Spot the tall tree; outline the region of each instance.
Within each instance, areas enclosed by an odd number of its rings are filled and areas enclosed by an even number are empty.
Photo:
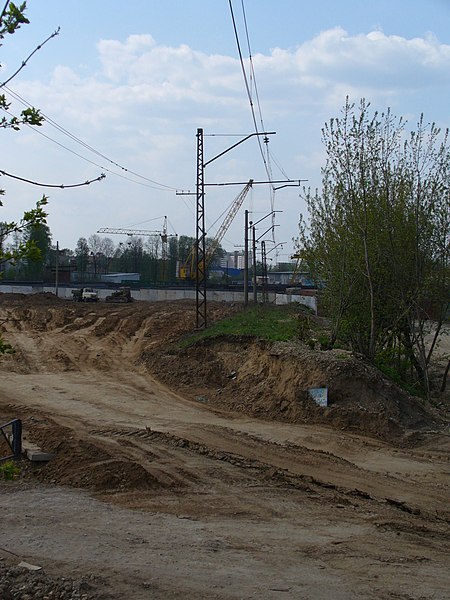
[[[448,305],[450,282],[449,244],[450,240],[450,155],[447,132],[442,132],[433,124],[426,124],[422,117],[414,130],[407,134],[405,121],[393,116],[389,110],[381,114],[371,113],[369,105],[363,99],[358,107],[347,101],[341,117],[331,120],[322,131],[328,160],[322,171],[322,191],[305,195],[309,216],[309,226],[301,217],[298,250],[306,260],[317,280],[323,284],[323,299],[333,321],[332,343],[338,337],[346,339],[354,349],[376,362],[387,356],[401,358],[414,367],[421,385],[429,392],[428,367],[432,352],[426,349],[425,340],[430,317],[437,317],[435,332],[437,337]]]
[[[77,242],[75,253],[77,261],[77,267],[78,277],[79,281],[84,282],[85,280],[88,267],[90,249],[87,241],[84,237],[80,237]]]
[[[51,243],[51,235],[50,228],[45,224],[37,224],[33,225],[29,225],[23,235],[23,238],[26,244],[35,246],[37,252],[35,257],[29,257],[26,261],[26,267],[25,272],[28,277],[34,278],[41,278],[48,259]]]
[[[94,269],[94,274],[104,273],[108,273],[110,264],[115,254],[116,250],[114,243],[111,239],[102,237],[97,234],[94,234],[88,237],[88,245],[91,253]]]

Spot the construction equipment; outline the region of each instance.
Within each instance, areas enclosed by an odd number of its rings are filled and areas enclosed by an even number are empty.
[[[250,179],[244,188],[235,199],[232,204],[222,224],[218,230],[215,236],[212,240],[205,254],[205,267],[207,268],[212,259],[215,252],[220,244],[236,215],[241,207],[247,194],[252,187],[253,183],[253,179]],[[180,266],[179,275],[180,279],[195,279],[195,267],[196,249],[195,244],[191,249],[188,257],[182,266]]]
[[[297,252],[291,256],[291,260],[296,260],[296,261],[290,280],[289,284],[294,285],[296,282],[297,284],[298,276],[302,263],[303,259],[303,256],[301,252]]]
[[[122,287],[115,291],[110,295],[105,298],[105,302],[112,303],[128,303],[134,300],[131,294],[131,289],[128,287]]]
[[[161,258],[164,266],[168,259],[168,243],[170,237],[177,237],[177,234],[168,234],[168,221],[167,216],[164,216],[163,226],[162,231],[138,230],[123,228],[102,228],[97,231],[97,233],[110,234],[115,234],[131,236],[137,236],[160,237],[162,249]]]
[[[73,301],[78,302],[98,302],[98,292],[91,288],[81,288],[77,289],[73,289],[72,292]]]

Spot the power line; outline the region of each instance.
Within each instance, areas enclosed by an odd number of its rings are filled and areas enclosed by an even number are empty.
[[[33,131],[39,134],[50,141],[64,149],[68,152],[93,165],[98,167],[103,170],[116,176],[142,186],[160,190],[161,191],[166,191],[151,185],[138,181],[132,179],[114,171],[100,164],[95,162],[80,154],[49,136],[40,130],[34,127],[27,123],[24,123]],[[9,114],[13,114],[2,107],[1,108]],[[12,115],[13,117],[16,115]]]
[[[229,0],[230,9],[235,35],[241,67],[243,74],[256,134],[258,132],[258,126],[252,96],[245,69],[238,32],[234,15],[232,0]],[[262,117],[262,112],[259,97],[250,45],[250,41],[244,5],[244,1],[241,0],[241,4],[247,43],[249,56],[250,68],[250,80],[254,85],[255,93],[262,130],[265,131],[264,123]],[[268,149],[269,137],[265,136],[264,141],[266,148],[266,156],[265,156],[260,138],[258,137],[258,143],[268,180],[272,182],[272,171],[270,163],[270,157]],[[270,187],[270,203],[272,214],[272,225],[275,225],[275,215],[274,211],[275,201],[275,190],[273,184]],[[274,238],[274,226],[272,232],[273,240]]]
[[[88,185],[96,181],[100,181],[106,177],[106,175],[102,174],[97,178],[80,183],[74,184],[46,184],[23,178],[19,176],[8,173],[0,169],[0,174],[17,180],[31,184],[37,186],[49,188],[59,188],[61,189],[74,188]]]
[[[142,175],[125,167],[114,161],[96,149],[73,134],[50,117],[41,111],[40,113],[47,122],[61,133],[91,152],[107,161],[121,170],[152,184],[145,186],[162,191],[166,190],[175,191],[179,188],[166,185]],[[82,155],[69,148],[38,130],[33,129],[51,141],[80,158],[105,170],[115,175],[137,184],[144,185],[143,183],[132,179],[109,169],[94,162]],[[15,99],[25,106],[30,107],[30,103],[6,85],[4,85],[5,90]]]

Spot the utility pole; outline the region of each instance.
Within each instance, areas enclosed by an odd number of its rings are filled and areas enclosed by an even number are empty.
[[[263,239],[261,242],[261,251],[262,273],[262,300],[263,304],[268,303],[268,282],[267,263],[267,259],[265,242]]]
[[[248,219],[249,211],[245,209],[245,218],[244,241],[244,303],[247,307],[249,298],[248,285],[249,266],[248,263],[249,256],[248,247],[249,240],[248,235],[248,230],[249,226]]]
[[[272,211],[254,223],[250,220],[250,226],[252,230],[252,249],[253,257],[252,255],[253,269],[253,300],[256,305],[257,301],[256,276],[256,243],[264,236],[270,231],[274,229],[278,225],[272,225],[261,235],[256,239],[256,225],[263,221],[263,220],[276,213],[281,211]]]
[[[59,243],[57,240],[56,245],[56,253],[55,274],[55,294],[58,298],[59,292],[58,286],[59,284]]]
[[[206,237],[205,224],[204,190],[205,186],[204,177],[204,171],[205,167],[235,148],[253,136],[266,136],[274,134],[276,132],[256,132],[248,135],[236,143],[226,149],[208,161],[204,162],[203,157],[203,128],[197,128],[197,172],[196,195],[197,200],[196,215],[196,311],[196,318],[197,328],[206,328],[207,324],[206,299],[207,280],[206,273],[206,260],[205,241]],[[234,182],[227,185],[236,185]],[[257,182],[260,183],[272,183],[270,182]],[[243,185],[248,184],[245,181]],[[207,184],[210,185],[218,185],[216,184]]]
[[[256,257],[256,228],[251,221],[250,224],[252,231],[252,253],[253,271],[252,276],[253,274],[253,301],[256,306],[257,302],[257,290]]]
[[[196,316],[197,328],[205,328],[207,324],[206,299],[206,287],[207,282],[206,273],[206,262],[205,241],[206,237],[205,222],[204,189],[206,185],[212,186],[233,185],[246,185],[247,182],[239,183],[235,182],[219,183],[205,183],[204,178],[204,171],[205,167],[249,139],[254,136],[264,136],[266,141],[269,135],[275,134],[275,132],[255,132],[248,135],[207,161],[203,161],[203,128],[197,128],[197,172],[196,195],[197,200],[196,219],[196,306],[197,315]],[[280,183],[281,185],[272,189],[276,190],[284,187],[299,186],[302,180],[284,180],[282,181],[252,181],[252,184],[271,184]],[[254,293],[256,296],[256,259],[254,258],[255,267],[254,270]]]
[[[196,194],[196,254],[195,258],[196,262],[196,323],[197,329],[206,328],[207,324],[206,301],[206,246],[205,241],[206,237],[205,224],[204,195],[204,173],[203,150],[203,129],[197,128],[197,171]]]

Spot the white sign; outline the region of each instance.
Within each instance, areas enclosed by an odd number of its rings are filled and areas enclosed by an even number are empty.
[[[328,390],[325,386],[325,388],[309,388],[308,392],[310,396],[315,402],[319,406],[324,407],[328,407],[328,400],[327,396]]]

